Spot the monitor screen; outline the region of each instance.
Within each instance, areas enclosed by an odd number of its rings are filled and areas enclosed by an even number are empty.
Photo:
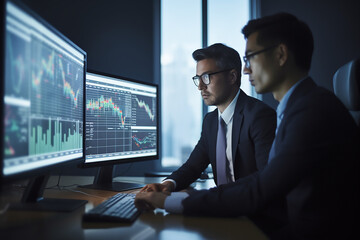
[[[149,83],[143,83],[127,78],[100,73],[92,72],[88,72],[86,76],[86,139],[85,144],[86,150],[85,165],[98,165],[115,164],[134,161],[155,159],[158,158],[158,109],[157,86]]]
[[[3,45],[2,59],[0,68],[2,80],[2,107],[1,112],[3,120],[2,137],[2,176],[5,180],[8,178],[33,175],[42,171],[47,171],[50,167],[68,163],[73,160],[83,158],[84,154],[83,146],[84,98],[84,87],[86,67],[86,53],[31,11],[12,1],[6,1],[5,6],[5,16],[3,16],[4,32],[2,41]]]

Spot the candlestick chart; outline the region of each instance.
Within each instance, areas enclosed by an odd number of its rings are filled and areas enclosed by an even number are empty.
[[[95,87],[91,85],[87,85],[86,88],[87,92],[86,109],[86,144],[87,142],[86,150],[87,154],[104,154],[117,152],[130,151],[131,149],[131,135],[130,128],[131,106],[129,106],[129,101],[131,104],[131,96],[129,92],[124,91],[105,86],[101,87]]]

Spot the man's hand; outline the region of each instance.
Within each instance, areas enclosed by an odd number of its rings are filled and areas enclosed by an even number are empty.
[[[164,192],[140,192],[136,195],[134,203],[136,207],[141,210],[153,210],[156,208],[160,208],[164,209],[164,207],[165,199],[170,195],[169,191],[168,193]]]
[[[141,189],[140,192],[172,192],[174,189],[174,184],[170,181],[166,181],[162,183],[156,183],[148,184]]]

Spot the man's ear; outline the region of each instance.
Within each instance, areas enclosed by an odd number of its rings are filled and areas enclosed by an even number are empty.
[[[232,84],[236,83],[237,78],[238,74],[236,70],[234,69],[233,69],[229,72],[230,76],[230,80]]]
[[[289,56],[288,47],[284,44],[279,44],[279,46],[277,48],[277,55],[279,66],[284,66],[287,61]]]

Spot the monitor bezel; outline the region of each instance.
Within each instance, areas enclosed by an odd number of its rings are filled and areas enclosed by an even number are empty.
[[[0,118],[2,119],[2,123],[0,127],[0,133],[2,133],[0,140],[0,151],[2,152],[0,158],[0,183],[8,183],[16,181],[24,180],[28,178],[50,173],[52,171],[69,166],[75,166],[84,161],[85,157],[85,151],[84,147],[85,143],[85,108],[83,107],[83,135],[82,140],[83,142],[82,157],[78,157],[46,166],[28,170],[9,175],[4,175],[3,171],[4,163],[4,141],[3,137],[5,132],[4,123],[4,114],[5,72],[5,60],[4,60],[6,52],[6,6],[7,2],[11,2],[27,14],[34,18],[37,21],[42,24],[50,31],[56,35],[82,54],[84,55],[84,65],[83,88],[83,106],[84,106],[86,98],[85,86],[87,67],[87,53],[63,34],[34,11],[23,3],[17,0],[1,0],[1,21],[0,19],[2,37],[0,39],[1,50],[0,51],[0,75],[2,79],[0,96],[1,100],[0,113]]]
[[[85,153],[84,158],[84,162],[78,166],[84,168],[100,167],[104,167],[112,165],[116,165],[120,164],[137,162],[153,160],[158,160],[160,151],[159,138],[160,138],[159,133],[159,126],[160,122],[159,115],[159,88],[158,84],[143,81],[132,78],[103,72],[91,69],[88,69],[85,75],[85,93],[86,91],[86,77],[87,73],[95,74],[98,75],[112,78],[131,82],[133,83],[142,84],[148,86],[156,87],[156,133],[157,137],[156,142],[157,146],[156,151],[156,155],[151,156],[137,157],[128,158],[122,159],[115,159],[96,162],[86,163],[86,114],[85,112],[85,122],[84,126],[85,132],[84,136],[85,138],[85,142],[84,149]],[[86,104],[83,109],[86,111]],[[86,98],[85,100],[85,105],[86,103]]]

